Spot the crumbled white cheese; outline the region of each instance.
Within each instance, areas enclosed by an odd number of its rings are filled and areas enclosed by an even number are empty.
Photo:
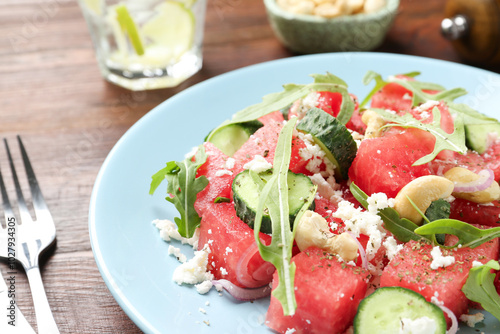
[[[215,174],[216,177],[218,177],[226,175],[233,175],[233,172],[225,169],[220,169],[222,170],[217,170]]]
[[[402,334],[422,334],[437,333],[437,325],[434,319],[425,316],[416,319],[402,318],[401,321],[401,327],[399,333]]]
[[[460,320],[465,323],[470,327],[475,327],[476,324],[482,322],[484,319],[484,315],[481,313],[479,312],[475,314],[463,314],[460,316]]]
[[[439,246],[435,246],[431,252],[430,253],[433,259],[431,265],[430,264],[431,269],[436,270],[441,267],[446,267],[454,263],[455,263],[455,258],[452,256],[443,256],[441,250]]]
[[[272,164],[268,162],[265,158],[260,155],[254,155],[256,156],[242,167],[246,170],[250,170],[256,173],[260,173],[268,170],[272,168]]]
[[[187,261],[187,257],[182,253],[180,249],[171,245],[169,245],[168,250],[168,254],[171,255],[175,256],[179,262],[183,263]]]
[[[199,310],[200,313],[206,314],[206,310],[200,307]]]
[[[229,247],[226,247],[225,255],[227,255],[232,252],[234,251]]]
[[[205,294],[209,292],[213,285],[212,281],[210,280],[207,280],[195,285],[195,287],[198,293],[201,294]],[[207,306],[209,305],[207,304],[206,304]]]
[[[386,194],[384,193],[375,193],[368,197],[367,199],[368,207],[368,211],[372,213],[377,214],[378,210],[382,210],[389,207],[394,207],[394,202],[396,201],[392,198],[388,198]]]
[[[474,260],[472,263],[472,267],[474,268],[480,266],[484,265],[483,264],[482,262]]]
[[[369,238],[366,249],[367,259],[369,260],[373,259],[381,245],[383,240],[386,235],[385,229],[383,227],[383,222],[380,217],[376,214],[376,210],[369,211],[365,211],[361,208],[355,208],[353,204],[348,201],[341,201],[338,205],[338,209],[331,216],[342,219],[345,224],[346,230],[351,232],[357,239],[361,233],[367,235]],[[373,203],[379,203],[375,199]]]
[[[294,328],[288,328],[285,333],[286,334],[292,334],[296,332],[296,329]]]
[[[226,161],[225,166],[226,169],[233,169],[235,165],[236,160],[233,158],[229,157]]]
[[[383,243],[383,245],[386,249],[386,254],[388,259],[391,260],[403,249],[403,244],[397,244],[397,243],[394,237],[390,236],[386,238],[386,239]]]
[[[199,229],[196,230],[192,238],[186,238],[182,237],[179,233],[176,224],[169,220],[161,220],[157,219],[152,222],[159,230],[160,236],[163,240],[168,242],[174,239],[179,241],[183,244],[187,244],[191,245],[195,249],[199,248],[198,247],[199,233]]]
[[[221,266],[220,271],[222,275],[227,275],[228,273],[226,269],[222,267]]]
[[[207,272],[208,257],[210,250],[208,246],[205,246],[201,251],[195,251],[193,258],[177,267],[174,271],[173,275],[173,279],[176,283],[180,285],[184,283],[189,284],[197,284],[203,282],[207,280],[212,280],[213,276],[208,270]]]

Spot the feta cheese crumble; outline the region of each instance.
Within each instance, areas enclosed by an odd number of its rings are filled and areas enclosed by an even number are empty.
[[[245,164],[244,164],[243,168],[246,170],[250,170],[256,173],[260,173],[268,170],[272,168],[272,164],[267,161],[263,156],[259,155],[254,155],[256,156],[252,160]]]
[[[194,249],[198,249],[199,231],[197,228],[192,238],[185,238],[180,235],[177,229],[176,224],[169,220],[163,220],[157,219],[152,222],[158,229],[161,238],[169,243],[172,239],[176,240],[181,241],[182,244],[187,244],[192,245]]]
[[[208,280],[210,281],[214,279],[213,274],[207,271],[208,257],[210,250],[206,245],[201,251],[195,251],[193,258],[177,267],[174,271],[173,275],[173,279],[178,285],[185,284],[198,284]]]
[[[484,315],[481,313],[479,312],[475,314],[464,314],[460,316],[460,320],[466,324],[470,327],[475,327],[476,324],[482,322],[484,319]]]
[[[431,265],[430,264],[431,269],[436,270],[441,267],[446,267],[454,263],[455,263],[455,258],[452,256],[443,256],[441,250],[439,246],[435,246],[430,253],[433,259]]]
[[[402,327],[400,329],[399,334],[422,334],[437,333],[437,325],[434,319],[424,316],[414,320],[407,318],[402,318],[401,323]]]
[[[187,257],[182,253],[180,249],[171,245],[169,245],[168,250],[168,254],[171,255],[175,256],[179,262],[183,263],[187,261]]]

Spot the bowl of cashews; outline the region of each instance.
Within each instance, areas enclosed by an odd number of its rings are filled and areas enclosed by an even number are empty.
[[[347,51],[366,51],[375,49],[382,43],[397,14],[400,0],[264,0],[269,21],[274,32],[283,45],[293,52],[300,54]]]

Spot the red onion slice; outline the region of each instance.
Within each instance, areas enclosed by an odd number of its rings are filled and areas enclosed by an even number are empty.
[[[225,279],[221,279],[219,280],[213,280],[212,284],[217,288],[221,286],[234,298],[241,301],[250,301],[255,300],[269,296],[273,288],[269,284],[262,287],[253,289],[242,288]]]
[[[455,192],[468,193],[485,190],[494,182],[494,172],[490,169],[483,169],[478,174],[480,177],[476,180],[471,182],[465,183],[461,183],[455,182],[454,191]]]
[[[236,269],[236,278],[238,282],[245,287],[250,288],[255,288],[260,287],[267,284],[271,282],[273,274],[275,270],[274,266],[269,262],[263,261],[262,265],[254,271],[252,275],[248,272],[248,266],[251,259],[259,252],[257,243],[253,242],[245,251],[240,258],[237,264]]]
[[[441,308],[444,313],[451,319],[452,323],[450,329],[447,330],[446,334],[456,334],[458,330],[458,322],[457,318],[454,313],[441,302],[437,300],[438,299],[433,297],[431,301],[436,305]]]
[[[366,253],[363,247],[359,241],[351,232],[347,231],[347,232],[354,240],[357,243],[359,252],[362,260],[362,267],[366,270],[368,270],[368,262],[367,258]]]

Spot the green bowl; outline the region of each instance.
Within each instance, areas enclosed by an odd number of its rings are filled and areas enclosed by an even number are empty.
[[[381,44],[397,13],[399,5],[399,0],[386,0],[386,6],[375,13],[348,15],[332,18],[327,18],[311,15],[296,14],[285,11],[273,0],[264,0],[269,21],[278,39],[289,49],[294,52],[303,54],[344,51],[364,51],[373,50]]]

